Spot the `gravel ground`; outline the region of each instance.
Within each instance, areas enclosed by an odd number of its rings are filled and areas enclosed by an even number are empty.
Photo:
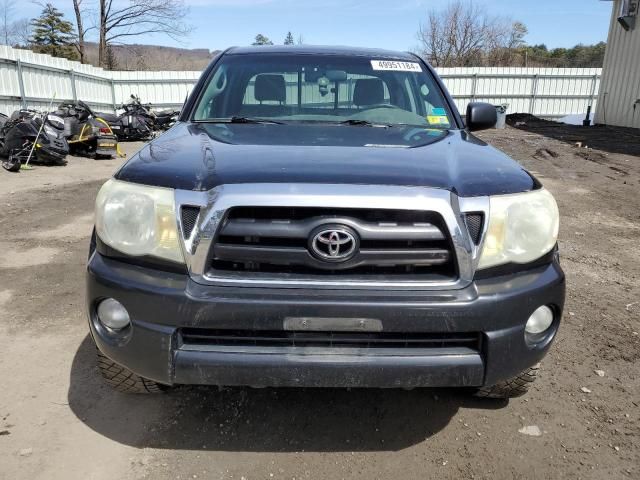
[[[620,129],[565,127],[525,117],[511,117],[512,129],[483,132],[480,136],[511,155],[536,174],[557,197],[562,216],[560,243],[563,264],[568,278],[568,295],[563,325],[553,349],[543,363],[542,376],[528,396],[506,402],[477,400],[455,390],[322,390],[181,388],[166,395],[146,397],[121,395],[104,386],[97,374],[83,310],[84,272],[95,195],[100,185],[123,160],[99,161],[71,158],[68,167],[42,168],[16,174],[0,171],[0,435],[0,479],[296,479],[402,479],[640,478],[640,132]],[[129,144],[124,147],[130,154],[141,145]]]

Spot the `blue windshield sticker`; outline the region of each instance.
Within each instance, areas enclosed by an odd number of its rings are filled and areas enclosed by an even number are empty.
[[[433,108],[432,111],[432,115],[437,116],[446,116],[446,110],[443,108]]]

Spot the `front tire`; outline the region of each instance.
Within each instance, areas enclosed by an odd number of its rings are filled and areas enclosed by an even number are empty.
[[[536,364],[515,377],[498,383],[492,386],[482,387],[476,391],[475,396],[485,398],[506,399],[519,397],[527,393],[530,387],[538,376],[540,368],[540,364]]]
[[[139,376],[128,369],[114,362],[104,355],[99,351],[97,351],[97,365],[100,372],[106,383],[116,390],[123,393],[148,394],[162,393],[168,389],[169,387]]]

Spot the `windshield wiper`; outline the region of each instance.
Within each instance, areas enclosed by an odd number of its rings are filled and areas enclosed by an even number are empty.
[[[240,123],[263,124],[284,124],[284,122],[276,121],[277,120],[258,118],[254,117],[236,116],[231,116],[229,123]]]
[[[284,124],[284,122],[268,119],[252,117],[237,116],[233,116],[229,118],[217,118],[205,120],[201,121],[204,123],[223,123],[246,124]]]
[[[386,128],[390,127],[392,125],[375,123],[366,120],[358,119],[349,119],[344,121],[338,122],[340,125],[359,126]]]

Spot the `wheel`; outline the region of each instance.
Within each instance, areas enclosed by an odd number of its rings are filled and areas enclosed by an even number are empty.
[[[114,362],[97,350],[97,364],[101,374],[107,384],[116,390],[123,393],[135,393],[139,394],[160,393],[166,391],[169,387],[139,376],[128,369]]]
[[[495,385],[486,387],[482,387],[476,391],[475,395],[478,397],[489,398],[500,398],[502,399],[518,397],[524,395],[528,390],[532,383],[536,380],[540,368],[540,364],[536,364],[515,377],[501,382]]]

